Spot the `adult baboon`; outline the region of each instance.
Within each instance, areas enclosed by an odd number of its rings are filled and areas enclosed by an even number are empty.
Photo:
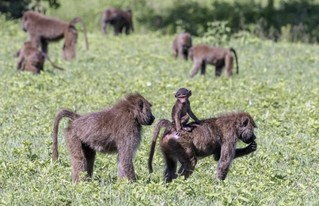
[[[224,67],[225,67],[225,73],[227,77],[232,76],[233,60],[232,52],[234,53],[236,62],[236,71],[237,75],[239,71],[238,65],[238,61],[236,51],[232,48],[225,48],[209,46],[204,44],[194,45],[191,49],[190,47],[189,55],[191,59],[193,62],[193,66],[190,77],[194,77],[198,72],[201,68],[201,74],[204,75],[206,71],[206,65],[208,64],[215,65],[215,76],[220,76]]]
[[[63,110],[58,113],[54,123],[53,134],[53,160],[58,160],[58,145],[57,141],[58,131],[58,127],[60,120],[64,117],[70,118],[69,126],[66,130],[66,138],[71,158],[72,172],[72,178],[75,182],[80,180],[80,173],[86,171],[89,177],[92,177],[95,157],[96,152],[109,153],[118,153],[118,176],[127,178],[132,181],[136,180],[133,162],[134,155],[138,147],[141,140],[141,133],[142,125],[151,125],[155,118],[151,111],[151,104],[142,96],[138,93],[129,95],[109,109],[84,115],[80,115],[68,110]]]
[[[248,113],[242,112],[237,113],[232,113],[223,115],[218,117],[201,120],[199,124],[190,132],[181,133],[181,137],[177,136],[175,131],[171,130],[166,130],[163,135],[160,142],[160,147],[166,162],[166,167],[164,177],[166,182],[170,182],[177,177],[176,171],[177,167],[177,160],[182,164],[177,174],[183,175],[186,179],[191,175],[195,167],[196,166],[191,164],[191,160],[185,154],[185,149],[181,146],[180,141],[187,138],[191,139],[193,146],[192,148],[199,159],[213,154],[215,160],[218,161],[217,178],[221,180],[225,179],[232,161],[235,158],[249,154],[257,149],[257,145],[255,141],[254,127],[255,129],[257,127],[252,117]],[[239,139],[249,145],[244,148],[236,149],[236,144]],[[149,158],[149,171],[152,172],[152,160],[154,152],[151,152]],[[151,151],[153,151],[155,147],[157,136],[153,136]]]
[[[131,29],[132,33],[134,30],[132,18],[132,11],[133,10],[129,9],[126,11],[114,8],[109,8],[104,11],[103,10],[101,21],[101,29],[102,33],[106,34],[107,26],[107,24],[109,24],[113,26],[114,30],[114,35],[118,35],[118,34],[123,32],[123,29],[125,29],[125,33],[128,34],[129,34]]]
[[[88,43],[85,25],[81,17],[76,17],[68,23],[58,19],[51,17],[46,16],[37,12],[32,11],[28,11],[23,14],[22,21],[22,26],[24,31],[28,33],[29,39],[33,45],[37,47],[41,46],[41,49],[46,55],[48,51],[48,42],[54,41],[58,41],[64,38],[63,53],[64,58],[67,60],[74,58],[76,53],[75,48],[77,40],[77,30],[75,26],[76,23],[81,22],[85,38],[86,47],[88,50]]]
[[[188,56],[189,50],[192,46],[192,39],[191,34],[187,32],[183,32],[183,33],[178,34],[174,40],[172,46],[175,57],[175,58],[180,57],[178,58],[183,58],[186,60],[188,60]]]
[[[62,70],[64,69],[56,65],[51,61],[47,55],[40,51],[35,47],[34,47],[30,41],[26,41],[28,42],[24,42],[24,44],[22,48],[16,53],[16,57],[18,57],[17,64],[16,68],[19,70],[28,71],[35,73],[40,73],[43,69],[45,59],[48,59],[48,60],[54,68]]]

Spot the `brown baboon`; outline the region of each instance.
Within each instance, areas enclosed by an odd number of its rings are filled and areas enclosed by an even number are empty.
[[[17,64],[16,68],[19,70],[23,70],[28,71],[35,73],[40,73],[43,69],[45,59],[48,59],[48,60],[54,68],[62,70],[64,69],[56,65],[51,61],[47,55],[40,51],[35,47],[34,47],[30,41],[26,41],[28,42],[24,42],[24,44],[22,48],[16,53],[17,58],[18,56]]]
[[[141,133],[142,125],[151,125],[155,118],[151,111],[151,105],[144,97],[139,94],[130,94],[111,108],[98,112],[91,113],[84,115],[79,115],[71,111],[63,110],[58,113],[54,123],[53,134],[53,160],[58,160],[58,145],[57,141],[58,131],[58,127],[60,120],[64,117],[70,118],[69,126],[66,130],[66,138],[71,158],[72,172],[72,178],[75,182],[80,180],[80,173],[86,171],[88,176],[92,178],[95,156],[96,152],[109,153],[118,153],[118,176],[122,178],[128,178],[131,182],[136,180],[133,162],[134,155],[141,141]]]
[[[192,39],[191,34],[187,32],[183,32],[183,33],[178,34],[174,40],[172,46],[175,57],[175,58],[180,57],[178,58],[183,58],[186,60],[188,60],[188,56],[189,50],[192,46]]]
[[[128,11],[123,11],[119,9],[113,8],[109,8],[104,11],[103,10],[101,21],[101,29],[102,33],[106,34],[107,26],[107,24],[109,24],[113,26],[114,30],[114,35],[118,35],[118,34],[123,32],[123,29],[125,29],[125,33],[128,34],[129,34],[131,29],[132,33],[134,30],[132,18],[132,10],[130,9],[126,10]]]
[[[238,65],[238,61],[236,51],[232,48],[224,48],[209,46],[204,44],[194,45],[191,49],[190,47],[189,55],[191,59],[193,62],[193,66],[190,77],[194,77],[198,72],[201,68],[201,74],[204,75],[206,71],[206,64],[216,65],[215,66],[215,76],[220,76],[224,67],[225,67],[225,73],[227,77],[232,76],[233,60],[232,52],[234,53],[236,62],[236,71],[237,75],[239,71]]]
[[[88,43],[85,25],[81,17],[76,17],[71,21],[69,23],[55,18],[46,16],[37,12],[32,11],[28,11],[23,14],[22,21],[22,26],[24,31],[28,33],[29,39],[35,47],[39,47],[41,44],[41,49],[46,55],[48,51],[48,42],[53,41],[58,41],[64,38],[63,52],[63,56],[67,61],[75,57],[75,48],[77,40],[77,30],[75,26],[76,23],[81,22],[85,38],[86,47],[88,50]]]
[[[185,154],[185,149],[180,144],[180,140],[187,138],[191,139],[193,148],[197,158],[201,158],[213,155],[215,160],[218,161],[217,178],[221,180],[225,179],[232,161],[235,158],[243,156],[255,151],[257,147],[255,140],[254,128],[257,127],[252,117],[248,113],[243,112],[233,113],[223,115],[218,117],[201,120],[196,127],[195,126],[191,132],[182,132],[179,138],[174,130],[166,130],[163,135],[160,142],[160,147],[166,162],[166,167],[164,177],[166,182],[170,182],[177,177],[176,170],[178,160],[181,164],[178,174],[182,175],[186,178],[190,176],[194,170],[195,166],[191,164],[191,160]],[[240,140],[249,145],[243,148],[236,149],[236,143]],[[151,148],[153,152],[155,147],[157,137],[153,137]],[[149,167],[151,168],[153,156],[154,152],[149,155]],[[195,123],[190,123],[191,125]]]
[[[195,123],[199,123],[199,119],[194,115],[191,109],[189,100],[188,98],[192,95],[191,90],[187,90],[186,88],[180,88],[175,95],[176,99],[177,99],[172,109],[172,113],[171,114],[172,118],[172,122],[165,119],[161,119],[156,126],[153,135],[153,140],[150,153],[150,156],[153,156],[156,139],[159,134],[161,128],[165,126],[165,132],[172,131],[172,130],[176,131],[176,138],[180,138],[179,142],[181,146],[185,151],[184,155],[191,160],[191,164],[195,166],[197,161],[196,156],[192,148],[192,143],[189,138],[189,136],[180,135],[183,130],[189,132],[192,130],[192,127],[188,126],[187,123],[190,117],[195,121]],[[152,167],[151,163],[153,158],[149,158],[149,170],[152,171]],[[194,123],[192,126],[196,126]]]

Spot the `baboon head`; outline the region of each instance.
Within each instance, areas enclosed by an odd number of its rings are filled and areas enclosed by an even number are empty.
[[[70,26],[65,36],[65,41],[63,47],[63,55],[66,60],[69,60],[75,58],[75,56],[76,50],[75,52],[77,40],[78,36],[76,28],[74,26]]]
[[[256,137],[254,133],[254,128],[258,128],[257,127],[254,121],[251,116],[247,114],[244,114],[240,116],[239,121],[237,126],[238,130],[238,135],[239,139],[248,144],[252,142],[256,139]]]
[[[151,107],[152,107],[151,103],[146,100],[142,95],[138,94],[133,94],[126,97],[126,99],[131,103],[132,107],[130,112],[133,114],[133,118],[136,119],[139,124],[144,125],[150,125],[154,122],[155,118],[152,113],[151,111]]]
[[[28,17],[27,13],[25,13],[22,18],[22,28],[24,32],[27,32],[28,30]]]
[[[192,94],[191,90],[189,90],[185,88],[181,88],[175,93],[175,97],[181,102],[186,102],[187,100]]]

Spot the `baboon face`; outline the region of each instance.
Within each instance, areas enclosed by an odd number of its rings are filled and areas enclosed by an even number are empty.
[[[256,139],[256,137],[254,133],[254,128],[256,128],[257,127],[253,119],[249,117],[246,116],[246,117],[241,118],[238,131],[239,133],[238,135],[241,140],[247,144],[251,143],[252,142]]]
[[[181,88],[176,92],[175,96],[179,101],[183,102],[187,101],[188,97],[190,97],[192,95],[191,90],[187,90],[186,88]]]
[[[76,28],[71,26],[68,30],[68,31],[65,37],[65,40],[63,48],[64,58],[68,60],[74,58],[75,56],[76,50],[75,52],[76,47],[77,39],[78,36]]]
[[[152,107],[151,103],[146,100],[143,96],[139,95],[136,96],[138,97],[134,99],[130,99],[130,97],[126,97],[128,98],[128,101],[132,102],[134,105],[133,114],[139,124],[144,125],[150,125],[154,122],[155,118],[152,113],[151,111],[151,107]]]

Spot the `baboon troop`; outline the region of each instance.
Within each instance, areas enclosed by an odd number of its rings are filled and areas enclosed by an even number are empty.
[[[114,30],[114,35],[117,35],[125,30],[125,34],[129,34],[131,30],[133,32],[134,30],[132,18],[132,11],[133,10],[129,9],[126,11],[114,8],[109,8],[104,11],[103,10],[101,21],[101,29],[102,33],[106,34],[107,30],[107,25],[109,24],[113,26]]]
[[[136,180],[133,162],[133,158],[141,140],[141,135],[142,125],[151,125],[155,118],[151,111],[151,103],[146,100],[142,95],[137,93],[128,95],[113,106],[112,108],[97,112],[81,115],[68,110],[63,110],[58,113],[54,122],[53,135],[53,160],[58,160],[58,128],[60,120],[64,117],[70,118],[69,125],[66,130],[66,139],[71,158],[72,172],[72,178],[75,182],[80,181],[80,172],[87,172],[88,177],[92,177],[94,163],[96,152],[109,153],[117,153],[118,177],[122,178],[126,178],[132,181]]]
[[[190,77],[194,77],[198,72],[200,70],[201,70],[201,74],[204,75],[206,71],[206,65],[208,64],[215,65],[215,76],[220,76],[222,72],[223,68],[225,68],[225,73],[227,77],[232,76],[233,61],[233,57],[232,52],[233,52],[235,57],[236,63],[236,71],[237,75],[239,71],[238,65],[238,61],[236,51],[232,48],[225,48],[209,46],[204,44],[199,44],[192,47],[191,47],[189,55],[191,60],[193,61],[193,66]]]
[[[183,132],[178,136],[175,131],[166,129],[160,141],[160,147],[166,163],[166,168],[164,174],[164,178],[166,182],[170,182],[180,175],[188,178],[193,173],[195,166],[194,161],[186,155],[186,152],[181,143],[185,139],[190,139],[192,146],[189,150],[193,150],[197,158],[202,158],[213,155],[215,160],[218,161],[217,174],[217,178],[221,180],[225,179],[229,170],[231,163],[234,158],[240,157],[256,151],[257,145],[255,141],[256,137],[253,129],[257,127],[252,117],[248,113],[242,112],[232,113],[222,115],[218,117],[201,120],[199,123],[189,123],[190,126],[197,124],[190,132]],[[243,148],[236,148],[236,143],[240,140],[249,145]],[[152,161],[154,152],[151,152],[149,156],[149,171],[152,172]],[[154,150],[157,137],[152,139],[151,151]],[[177,167],[177,161],[181,163],[178,173],[176,173]]]
[[[64,37],[63,54],[64,59],[69,60],[75,57],[76,53],[77,31],[75,24],[79,22],[83,25],[82,26],[85,38],[86,47],[88,50],[88,43],[85,25],[81,17],[76,17],[69,22],[65,22],[56,18],[46,16],[37,12],[32,11],[28,11],[23,14],[22,21],[22,27],[24,31],[28,33],[29,39],[35,47],[41,46],[41,49],[46,55],[48,51],[48,42],[60,41]]]
[[[63,70],[63,68],[59,67],[52,62],[47,55],[40,51],[35,47],[34,47],[30,41],[26,42],[25,41],[21,49],[16,53],[16,57],[18,57],[17,62],[17,67],[16,65],[17,70],[28,71],[29,71],[36,74],[40,73],[43,69],[45,59],[49,59],[48,60],[54,68],[58,69]]]
[[[175,58],[179,57],[180,58],[184,58],[182,59],[188,60],[189,50],[192,46],[192,39],[191,34],[187,32],[183,32],[183,33],[178,34],[174,40],[172,46],[175,57]]]

